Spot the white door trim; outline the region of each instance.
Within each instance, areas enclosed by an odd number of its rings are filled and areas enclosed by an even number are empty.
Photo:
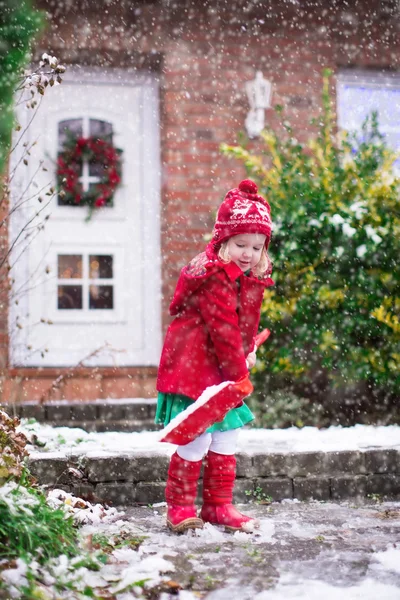
[[[108,314],[102,310],[93,312],[93,322],[98,320],[101,312],[105,318],[102,322],[119,323],[124,320],[126,313],[135,320],[140,319],[138,335],[129,352],[110,357],[107,353],[92,360],[88,365],[105,366],[154,366],[158,364],[161,345],[161,263],[160,240],[160,171],[161,167],[160,156],[158,81],[155,75],[144,73],[138,73],[132,69],[121,69],[81,68],[75,67],[68,70],[61,86],[72,86],[84,85],[134,87],[139,88],[141,116],[139,121],[142,157],[142,168],[139,183],[138,197],[144,200],[140,204],[140,243],[135,256],[124,256],[126,250],[115,242],[110,250],[121,256],[120,264],[124,264],[124,269],[139,269],[141,273],[140,295],[136,307],[130,306],[128,297],[123,307],[119,306]],[[30,340],[29,328],[32,324],[32,313],[37,319],[39,312],[33,308],[29,290],[19,298],[18,305],[11,301],[9,312],[10,348],[10,365],[15,366],[72,366],[84,358],[77,348],[68,352],[68,360],[49,354],[42,357],[39,350],[31,353],[27,350]],[[30,281],[29,247],[16,264],[12,272],[18,289],[37,284]],[[65,219],[79,220],[78,213],[86,215],[87,207],[58,207],[53,221],[61,223]],[[29,172],[20,166],[11,191],[11,202],[15,202],[19,194],[28,183]],[[111,214],[105,210],[95,215],[96,221],[105,223],[123,220],[127,207],[122,204]],[[10,241],[14,239],[26,220],[27,210],[13,214],[9,227]],[[60,315],[56,313],[47,317],[56,323],[65,320],[73,330],[79,325],[79,320],[71,315]],[[17,111],[18,120],[24,129],[32,114],[22,106]],[[21,157],[22,144],[13,154],[10,167],[11,172]],[[56,244],[64,248],[65,240],[59,239]],[[46,92],[50,101],[53,90],[49,88]],[[70,253],[74,253],[78,246],[73,246]],[[117,135],[114,143],[118,146]],[[92,254],[94,245],[89,248]],[[16,324],[23,325],[21,330]],[[107,248],[101,251],[107,254]],[[72,118],[70,111],[67,118]],[[27,138],[32,133],[28,130]],[[85,245],[80,246],[84,252]],[[92,118],[96,118],[95,110]]]

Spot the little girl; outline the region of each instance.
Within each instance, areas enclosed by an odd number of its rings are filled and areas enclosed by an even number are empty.
[[[237,189],[230,190],[219,208],[212,238],[205,251],[194,258],[181,272],[169,311],[175,318],[168,329],[161,357],[157,381],[158,397],[156,423],[167,424],[201,395],[206,388],[227,381],[240,381],[255,364],[255,337],[257,333],[264,288],[273,285],[270,260],[267,253],[272,227],[269,204],[258,194],[256,184],[250,180],[243,180]],[[166,488],[167,526],[175,532],[202,527],[204,522],[223,525],[230,530],[251,530],[255,524],[254,520],[242,514],[232,505],[233,489],[236,476],[235,450],[239,428],[255,418],[245,403],[230,410],[222,421],[214,424],[192,442],[178,447],[171,458]],[[194,505],[203,456],[207,454],[203,478],[203,505],[199,519]]]

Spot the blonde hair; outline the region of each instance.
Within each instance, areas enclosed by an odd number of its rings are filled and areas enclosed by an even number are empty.
[[[252,268],[252,272],[255,276],[259,278],[263,278],[268,275],[272,272],[272,263],[265,246],[263,246],[261,257],[258,263]],[[228,239],[222,243],[220,248],[218,252],[218,257],[223,263],[228,264],[232,260],[229,254],[228,247]]]

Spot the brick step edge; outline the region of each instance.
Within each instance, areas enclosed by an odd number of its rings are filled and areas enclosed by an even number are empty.
[[[11,416],[16,416],[20,418],[33,418],[42,423],[58,425],[67,422],[85,423],[100,421],[106,422],[108,421],[121,422],[125,420],[132,421],[154,421],[157,400],[155,399],[132,399],[129,401],[103,400],[99,400],[92,402],[54,402],[56,401],[40,404],[33,402],[26,402],[15,404],[2,404],[0,407]],[[77,424],[71,424],[72,428]]]
[[[400,450],[392,449],[328,452],[312,452],[261,454],[248,455],[244,453],[237,453],[237,477],[234,493],[235,502],[263,501],[269,495],[275,502],[288,498],[302,500],[341,500],[351,498],[365,498],[374,495],[384,498],[400,498]],[[163,501],[169,458],[166,454],[138,452],[92,456],[79,455],[79,453],[66,457],[60,454],[47,457],[36,454],[28,459],[28,467],[41,485],[50,488],[60,488],[92,501],[121,506],[133,504],[151,504]]]

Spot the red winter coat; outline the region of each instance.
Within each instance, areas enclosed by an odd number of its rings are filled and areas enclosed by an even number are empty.
[[[254,349],[254,339],[258,329],[264,289],[274,284],[270,276],[259,279],[252,275],[246,276],[234,262],[224,264],[207,249],[192,260],[181,272],[170,308],[170,312],[175,318],[168,329],[159,366],[157,388],[159,392],[182,394],[196,400],[206,387],[228,381],[236,381],[249,373],[246,364],[246,355]]]

